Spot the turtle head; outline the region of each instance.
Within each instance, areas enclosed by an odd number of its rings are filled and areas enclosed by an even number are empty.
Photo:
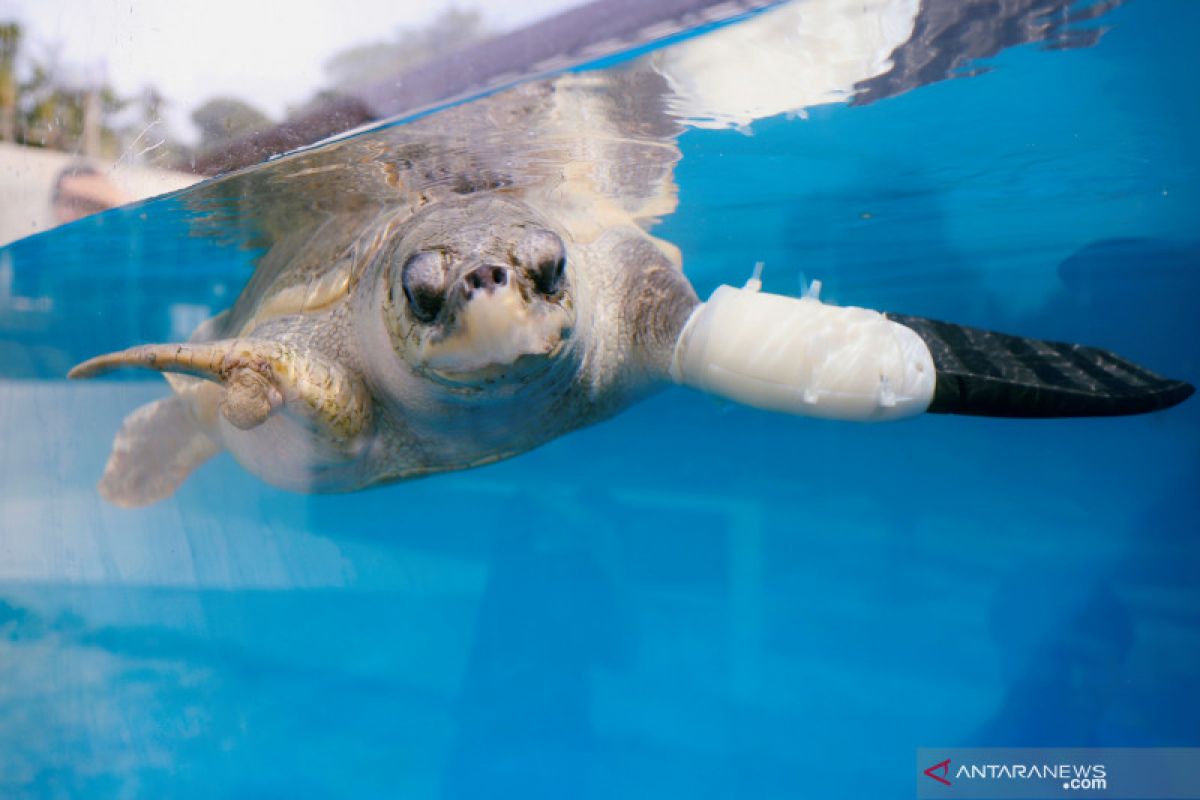
[[[488,195],[435,204],[415,217],[381,252],[384,320],[394,349],[418,372],[451,383],[494,382],[549,362],[567,342],[574,319],[568,251],[564,239],[525,204],[512,198]]]

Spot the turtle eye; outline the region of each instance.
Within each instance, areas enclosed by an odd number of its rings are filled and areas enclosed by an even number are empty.
[[[557,291],[561,283],[565,269],[566,253],[565,245],[560,237],[551,231],[543,229],[536,229],[528,233],[522,241],[518,251],[518,257],[532,279],[537,290],[544,294],[552,294]]]
[[[437,316],[445,302],[445,268],[442,254],[437,251],[424,251],[415,254],[406,261],[402,269],[401,278],[404,292],[413,315],[422,322],[432,322]]]

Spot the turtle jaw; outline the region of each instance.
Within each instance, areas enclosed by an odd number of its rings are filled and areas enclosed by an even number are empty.
[[[533,353],[520,355],[508,363],[494,363],[468,370],[447,370],[426,366],[420,371],[433,382],[451,391],[477,391],[505,385],[524,385],[538,380],[556,364],[559,356],[570,340],[568,331],[546,353]]]
[[[416,369],[436,382],[450,388],[493,386],[508,383],[526,383],[544,372],[557,362],[571,342],[574,318],[569,302],[558,303],[536,300],[528,302],[501,295],[474,300],[464,306],[452,325],[422,340],[414,352]]]
[[[403,295],[386,290],[387,281],[380,282],[380,294],[366,293],[363,301],[376,308],[360,317],[366,324],[361,330],[369,369],[384,392],[395,397],[416,397],[432,388],[452,397],[477,397],[482,393],[495,393],[501,396],[524,394],[524,386],[557,384],[559,380],[547,374],[572,371],[558,366],[569,361],[574,349],[575,311],[570,285],[566,282],[552,298],[537,293],[520,277],[513,281],[513,294],[488,295],[449,301],[433,323],[421,323],[405,310]]]
[[[409,362],[416,371],[446,386],[484,385],[527,380],[553,362],[569,341],[574,323],[574,312],[568,288],[563,281],[551,296],[541,292],[529,277],[518,270],[488,265],[465,270],[454,283],[435,324],[410,328],[412,346],[406,349]]]

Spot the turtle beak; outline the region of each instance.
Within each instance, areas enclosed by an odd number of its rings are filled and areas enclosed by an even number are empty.
[[[510,365],[523,356],[548,354],[558,346],[570,324],[567,312],[557,304],[531,301],[534,289],[527,278],[509,266],[486,263],[469,267],[448,291],[446,324],[442,335],[422,343],[422,360],[436,371],[452,374],[476,371],[488,367]]]

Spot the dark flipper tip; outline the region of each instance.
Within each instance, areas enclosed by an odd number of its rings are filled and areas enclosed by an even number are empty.
[[[1164,378],[1109,351],[1078,345],[1030,339],[921,318],[888,314],[889,318],[916,331],[929,347],[937,373],[935,393],[928,412],[982,416],[1033,418],[1082,417],[1132,415],[1167,409],[1184,401],[1195,392],[1188,382]]]

